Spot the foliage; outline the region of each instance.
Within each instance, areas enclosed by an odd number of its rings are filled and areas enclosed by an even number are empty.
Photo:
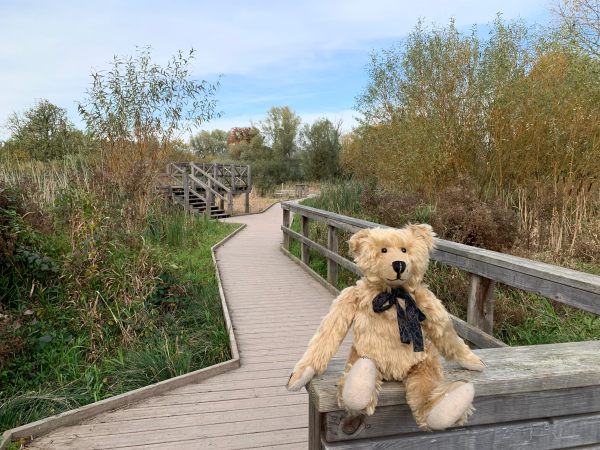
[[[595,195],[600,169],[600,62],[587,54],[564,45],[548,34],[537,40],[521,22],[504,22],[499,15],[491,27],[489,38],[481,40],[474,29],[470,34],[460,34],[452,21],[447,27],[427,29],[420,22],[405,42],[373,54],[369,69],[369,84],[357,100],[357,107],[366,118],[351,136],[344,139],[342,159],[345,170],[363,179],[375,179],[386,191],[401,190],[422,195],[431,203],[435,203],[437,194],[448,188],[456,187],[464,177],[472,181],[475,193],[481,202],[492,204],[499,202],[517,211],[521,229],[526,235],[526,243],[536,250],[546,248],[575,254],[578,239],[597,241],[587,230],[595,229],[600,203]]]
[[[341,146],[340,141],[340,124],[336,127],[327,119],[319,119],[311,125],[305,125],[301,132],[301,163],[304,175],[307,179],[314,180],[322,180],[333,179],[338,175],[340,170],[339,155]]]
[[[268,112],[266,117],[260,124],[260,129],[255,127],[247,128],[235,128],[231,130],[228,139],[230,154],[232,158],[241,160],[252,165],[252,169],[254,184],[262,195],[273,189],[276,185],[301,178],[299,161],[297,157],[298,147],[298,137],[301,120],[288,106],[282,107],[272,107]]]
[[[87,99],[79,104],[78,108],[90,131],[100,138],[112,144],[122,141],[134,142],[139,145],[154,143],[163,144],[168,143],[180,131],[189,130],[191,126],[197,126],[216,116],[214,95],[218,86],[205,80],[199,81],[191,79],[190,64],[194,58],[195,50],[191,50],[186,54],[180,51],[163,66],[152,62],[150,47],[138,48],[137,56],[131,57],[114,56],[111,69],[107,72],[97,72],[92,74],[92,86],[86,91]]]
[[[202,131],[198,133],[190,138],[190,146],[192,151],[200,158],[213,157],[220,157],[225,156],[228,150],[228,142],[227,144],[228,133],[222,130],[215,129],[211,131]]]
[[[0,429],[9,428],[222,361],[229,356],[228,337],[221,311],[219,294],[209,248],[233,230],[233,226],[186,215],[181,212],[161,210],[160,202],[152,203],[143,223],[126,221],[131,206],[128,197],[107,196],[97,191],[98,183],[87,183],[93,177],[93,169],[86,165],[65,165],[69,170],[69,177],[54,163],[46,165],[44,179],[37,172],[37,165],[31,166],[33,176],[27,174],[27,167],[20,163],[15,179],[10,170],[0,172],[0,176],[7,185],[0,190],[0,386]],[[28,194],[39,186],[47,186],[55,194],[49,199]],[[29,178],[29,184],[18,184]]]
[[[600,2],[597,0],[562,0],[558,2],[555,12],[561,20],[561,24],[564,29],[563,37],[567,44],[573,45],[591,55],[596,57],[600,57]]]
[[[7,127],[11,134],[10,138],[3,145],[2,152],[14,157],[19,157],[45,161],[60,158],[65,155],[80,152],[89,146],[89,138],[80,131],[68,120],[66,110],[55,105],[46,100],[40,100],[36,105],[21,114],[13,113],[7,121]]]

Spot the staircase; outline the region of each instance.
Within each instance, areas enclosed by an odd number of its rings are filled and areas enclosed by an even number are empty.
[[[233,215],[233,200],[236,195],[245,194],[245,211],[249,213],[249,196],[251,189],[251,173],[250,166],[242,165],[212,163],[172,162],[167,165],[166,172],[163,176],[163,182],[161,187],[170,202],[183,208],[191,213],[197,213],[204,214],[211,218],[224,218]]]

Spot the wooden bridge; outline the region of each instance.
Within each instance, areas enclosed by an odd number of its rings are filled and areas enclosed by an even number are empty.
[[[245,194],[245,212],[250,213],[249,195],[252,187],[251,167],[246,165],[211,163],[177,162],[172,162],[166,165],[166,172],[162,177],[162,188],[165,192],[168,200],[183,207],[186,211],[206,214],[213,218],[224,218],[233,215],[233,201],[235,196],[239,194]]]
[[[405,402],[402,383],[384,383],[376,415],[363,419],[350,430],[335,400],[336,385],[348,348],[348,337],[327,371],[309,384],[307,393],[288,393],[284,387],[290,372],[335,296],[339,267],[356,272],[356,266],[342,255],[339,233],[349,233],[375,224],[291,203],[283,203],[283,214],[278,204],[261,214],[227,219],[248,225],[219,249],[215,255],[240,354],[240,367],[202,382],[181,387],[121,409],[101,414],[86,421],[57,429],[34,440],[30,448],[43,449],[122,449],[153,448],[185,450],[206,448],[229,449],[271,448],[276,449],[375,449],[600,448],[600,341],[509,348],[481,330],[493,326],[493,282],[500,282],[534,292],[599,314],[600,310],[600,277],[439,240],[433,257],[472,273],[468,323],[456,318],[455,325],[462,336],[483,349],[475,351],[488,363],[484,373],[470,372],[446,363],[449,379],[469,379],[476,385],[476,411],[468,426],[444,432],[428,433],[418,431]],[[311,270],[307,265],[315,252],[327,258],[327,280]],[[327,228],[327,242],[317,242],[310,230],[311,220]],[[300,259],[288,251],[291,238],[301,242]],[[293,231],[290,225],[293,214],[298,216],[300,232]]]

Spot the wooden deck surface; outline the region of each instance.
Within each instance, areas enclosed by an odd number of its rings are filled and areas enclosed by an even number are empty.
[[[82,424],[60,429],[33,441],[31,449],[131,449],[136,448],[161,449],[248,449],[252,448],[307,449],[308,400],[306,392],[288,393],[284,387],[293,366],[305,350],[308,342],[333,299],[333,295],[280,251],[282,236],[280,229],[282,212],[277,204],[265,213],[228,219],[233,222],[246,223],[247,227],[217,251],[217,259],[240,353],[241,368],[196,384],[189,385],[123,409],[100,415]],[[344,344],[339,353],[347,354],[347,348]]]

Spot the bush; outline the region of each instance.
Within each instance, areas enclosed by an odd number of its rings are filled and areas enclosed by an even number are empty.
[[[479,199],[472,188],[468,184],[463,182],[442,191],[438,196],[433,221],[433,225],[438,234],[446,239],[465,244],[498,251],[509,250],[517,241],[519,234],[515,213],[497,201],[485,202]]]

